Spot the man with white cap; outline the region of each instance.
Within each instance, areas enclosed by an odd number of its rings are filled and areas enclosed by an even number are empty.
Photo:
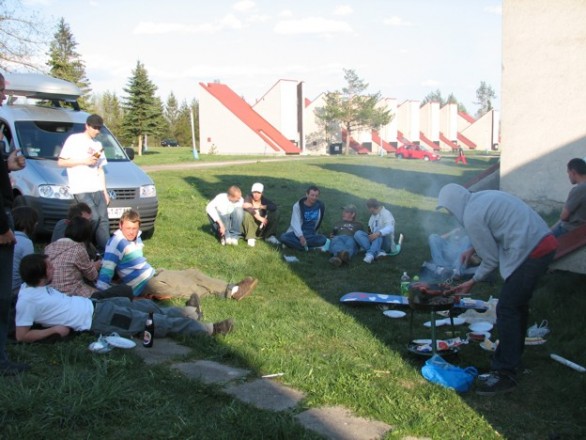
[[[527,327],[530,300],[539,279],[546,271],[554,256],[557,245],[557,241],[543,219],[523,201],[512,195],[501,191],[490,190],[473,193],[459,185],[451,183],[441,189],[438,198],[438,209],[443,208],[447,209],[465,229],[473,246],[462,254],[462,260],[465,264],[475,251],[482,260],[473,277],[452,289],[456,293],[468,293],[475,283],[484,279],[498,267],[504,282],[499,297],[497,308],[497,329],[500,342],[492,358],[490,373],[479,376],[476,392],[481,395],[490,395],[513,391],[517,385],[516,374],[520,368]]]
[[[261,183],[257,182],[252,185],[251,192],[244,200],[243,204],[244,216],[242,226],[244,236],[249,246],[254,247],[256,243],[256,239],[261,238],[270,243],[278,246],[280,243],[276,236],[276,229],[278,225],[278,214],[277,205],[268,199],[263,194],[265,186]]]

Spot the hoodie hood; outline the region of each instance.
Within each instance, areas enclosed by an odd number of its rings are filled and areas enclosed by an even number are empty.
[[[444,186],[440,191],[438,197],[438,205],[436,209],[445,208],[454,216],[461,225],[463,225],[463,218],[465,209],[471,196],[471,192],[469,190],[458,184],[451,183]]]

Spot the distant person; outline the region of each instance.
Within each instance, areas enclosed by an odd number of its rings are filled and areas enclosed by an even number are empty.
[[[38,223],[38,213],[34,208],[26,206],[17,207],[12,210],[12,214],[14,222],[14,234],[16,239],[16,243],[14,247],[13,272],[12,283],[12,291],[14,296],[17,295],[22,283],[19,272],[20,262],[24,256],[34,253],[34,245],[32,239]]]
[[[87,118],[84,132],[70,135],[65,142],[57,162],[58,166],[66,168],[67,172],[70,191],[78,203],[83,202],[90,207],[92,214],[92,221],[94,225],[96,245],[99,252],[102,253],[110,236],[109,227],[109,220],[107,208],[110,200],[106,185],[106,180],[104,171],[107,161],[102,144],[96,140],[103,125],[103,118],[96,114],[92,114]]]
[[[175,307],[159,308],[154,302],[146,300],[138,301],[131,301],[127,298],[114,298],[95,300],[78,296],[68,296],[51,287],[53,271],[52,265],[46,256],[39,254],[31,254],[22,259],[20,270],[24,283],[19,293],[16,315],[16,339],[20,342],[35,342],[54,336],[65,337],[72,331],[91,331],[96,334],[108,334],[115,332],[124,337],[130,337],[142,333],[150,312],[154,313],[155,337],[164,337],[169,334],[196,335],[223,335],[232,331],[234,324],[233,320],[229,319],[212,324],[199,322],[199,317],[191,307],[179,308]],[[32,328],[36,324],[43,328]]]
[[[67,217],[66,219],[62,219],[57,222],[52,233],[51,242],[54,242],[65,237],[65,230],[74,218],[79,217],[92,221],[92,212],[90,207],[86,203],[82,202],[80,203],[75,203],[69,206]],[[99,254],[93,243],[94,241],[93,230],[89,240],[85,243],[88,254],[91,260],[96,260],[100,258]]]
[[[257,279],[248,276],[235,285],[208,276],[194,268],[182,270],[165,270],[161,269],[157,272],[147,261],[143,254],[143,243],[140,237],[140,214],[134,210],[127,210],[120,219],[119,228],[108,241],[97,283],[97,287],[102,290],[109,288],[115,275],[119,277],[122,283],[129,285],[133,290],[133,295],[156,299],[166,299],[174,297],[188,297],[192,294],[196,294],[198,298],[208,295],[213,295],[229,299],[240,300],[252,293],[258,283]]]
[[[17,240],[12,230],[13,224],[11,212],[13,200],[13,191],[8,172],[22,170],[26,165],[24,156],[18,154],[19,150],[14,150],[6,157],[2,157],[0,161],[0,279],[0,376],[16,375],[29,369],[28,365],[9,360],[6,348],[7,339],[10,328],[10,309],[12,301],[12,287],[14,248]],[[6,98],[5,89],[5,77],[0,73],[0,107]],[[0,130],[0,140],[4,140],[2,130]]]
[[[461,162],[462,164],[467,165],[467,161],[466,157],[464,153],[464,149],[460,146],[458,146],[457,152],[457,156],[455,160],[456,165],[457,164]]]
[[[401,251],[402,234],[399,239],[399,243],[395,243],[395,220],[390,211],[383,206],[381,202],[374,198],[367,200],[366,205],[371,215],[368,224],[368,232],[362,231],[357,231],[354,236],[357,242],[362,249],[367,251],[363,261],[368,264],[372,263],[376,258],[380,258],[389,255],[396,255]]]
[[[325,204],[319,200],[320,194],[319,187],[311,185],[306,191],[305,196],[293,204],[290,225],[287,231],[280,236],[281,243],[291,248],[299,250],[306,250],[314,248],[322,248],[322,250],[327,251],[326,244],[330,242],[325,235],[318,233],[325,211]]]
[[[278,214],[277,205],[264,196],[264,184],[256,182],[252,185],[251,192],[244,200],[243,204],[244,216],[242,225],[243,233],[248,245],[252,247],[255,245],[258,238],[263,239],[272,244],[276,245],[280,244],[279,240],[275,237],[278,224]]]
[[[354,238],[355,233],[364,229],[363,223],[356,220],[357,210],[355,205],[350,204],[343,207],[341,216],[342,218],[334,224],[332,232],[330,236],[330,244],[329,251],[332,256],[328,262],[337,268],[343,264],[349,264],[351,259],[358,251],[358,245]]]
[[[228,188],[227,192],[218,194],[206,205],[206,212],[210,220],[214,233],[222,245],[238,245],[238,241],[241,235],[241,231],[243,218],[243,202],[241,190],[238,186],[233,185]]]
[[[558,237],[577,228],[586,223],[586,163],[583,159],[575,158],[569,161],[567,165],[567,171],[570,182],[574,186],[570,192],[560,215],[560,220],[551,227],[553,234]]]
[[[466,262],[476,252],[481,259],[480,265],[472,278],[458,285],[452,291],[456,293],[469,293],[475,283],[483,280],[498,268],[504,281],[496,309],[497,320],[496,324],[500,342],[491,360],[491,372],[478,376],[476,392],[482,396],[513,391],[517,384],[517,374],[520,370],[529,314],[529,303],[538,281],[553,260],[558,242],[542,218],[522,200],[506,192],[489,190],[472,193],[462,186],[452,183],[444,186],[439,192],[437,209],[443,208],[453,215],[469,236],[472,246],[462,254],[462,261]]]
[[[87,253],[86,245],[92,234],[92,226],[90,220],[82,217],[74,217],[67,226],[64,237],[47,245],[44,252],[49,259],[54,269],[51,286],[63,293],[72,296],[82,296],[88,298],[101,299],[111,297],[122,297],[133,298],[132,288],[124,284],[116,285],[102,291],[95,286],[102,260],[92,261]]]

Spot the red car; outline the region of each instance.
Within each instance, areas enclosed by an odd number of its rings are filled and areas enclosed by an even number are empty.
[[[396,149],[395,154],[396,158],[400,159],[404,158],[411,159],[422,159],[426,161],[436,161],[440,160],[441,156],[437,153],[426,150],[416,145],[406,145],[408,146],[403,146]]]

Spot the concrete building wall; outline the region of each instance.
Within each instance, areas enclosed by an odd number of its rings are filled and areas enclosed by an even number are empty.
[[[412,142],[419,142],[420,121],[419,118],[419,106],[420,102],[409,100],[399,104],[397,111],[397,130],[402,132],[404,136]]]
[[[300,141],[298,129],[297,108],[298,108],[297,95],[297,89],[299,82],[294,80],[285,80],[281,79],[261,98],[252,106],[254,110],[282,133],[286,138],[299,145]]]
[[[458,117],[457,104],[449,103],[440,108],[440,130],[446,138],[447,137],[450,141],[457,141]]]
[[[389,143],[397,142],[397,108],[398,104],[396,98],[384,98],[380,101],[379,105],[387,110],[391,112],[392,117],[390,122],[379,130],[379,134],[383,140]]]
[[[477,145],[476,149],[479,151],[491,151],[493,143],[498,143],[498,119],[499,115],[497,111],[495,110],[487,113],[466,128],[460,131],[465,136]]]
[[[503,0],[503,66],[501,98],[501,189],[517,195],[542,211],[559,210],[571,188],[566,172],[566,164],[572,157],[584,157],[586,149],[586,127],[584,106],[586,102],[586,2],[582,0]]]
[[[439,141],[440,123],[440,108],[438,102],[427,102],[424,106],[420,108],[419,112],[421,132],[428,138],[433,142]]]
[[[323,124],[318,119],[315,114],[315,110],[324,106],[324,94],[322,93],[308,105],[304,106],[303,113],[304,141],[304,153],[311,154],[327,154],[329,149],[329,143],[341,143],[341,133],[338,127],[331,126],[326,130]]]

